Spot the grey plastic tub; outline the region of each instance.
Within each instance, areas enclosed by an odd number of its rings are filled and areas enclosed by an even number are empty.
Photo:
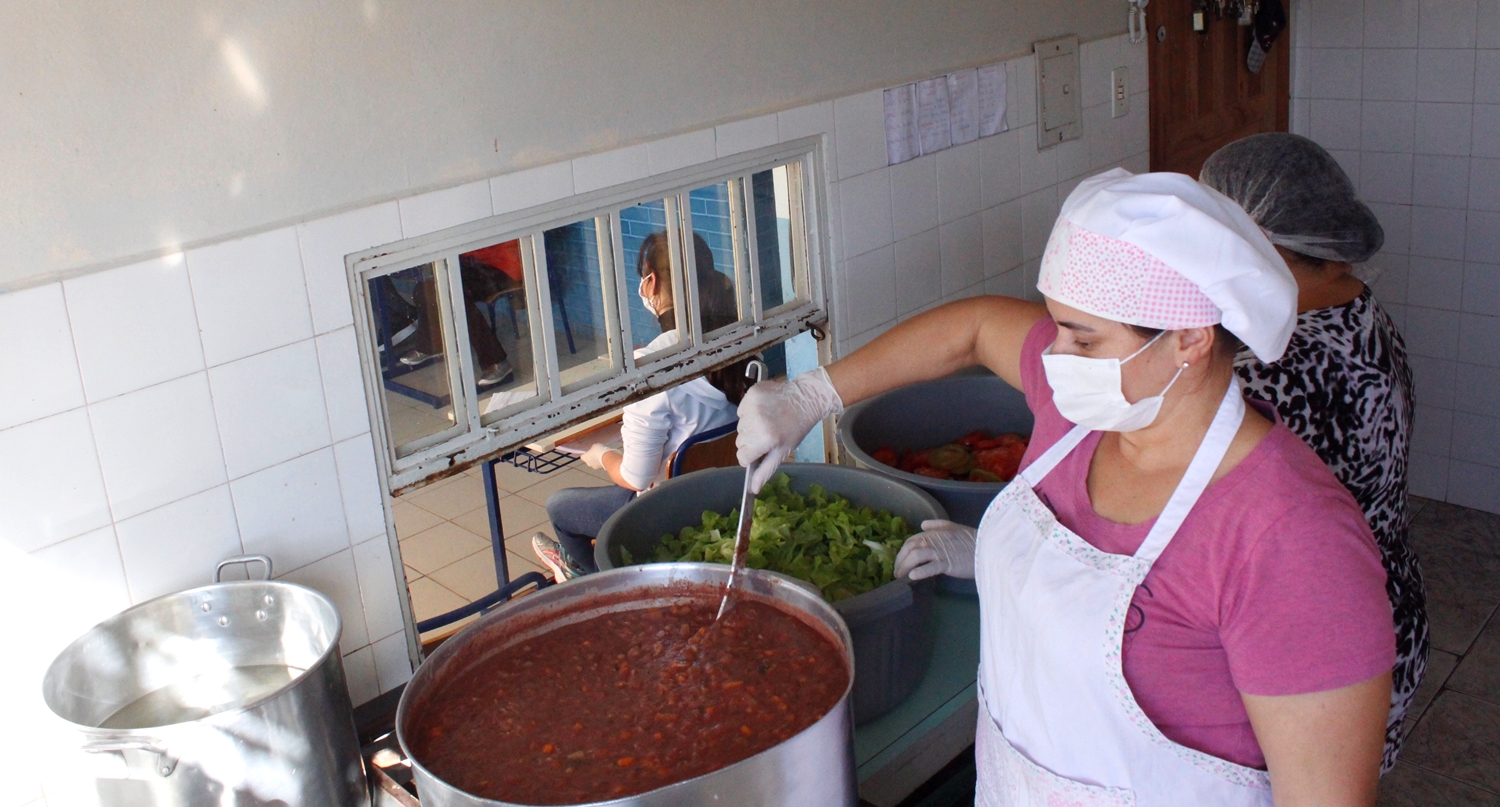
[[[856,725],[889,712],[914,690],[927,670],[932,655],[931,604],[935,587],[933,579],[911,584],[900,578],[866,593],[832,604],[850,629],[855,660],[853,708]],[[619,546],[624,545],[637,561],[651,557],[663,535],[678,533],[683,527],[701,524],[704,510],[726,513],[739,507],[745,471],[738,468],[717,468],[690,473],[665,482],[621,508],[603,526],[595,543],[595,560],[601,571],[622,567]],[[914,531],[925,519],[948,518],[944,509],[931,495],[909,484],[869,471],[828,464],[786,463],[780,467],[792,478],[791,489],[804,493],[813,483],[847,498],[857,506],[885,509],[905,519]]]
[[[896,389],[850,407],[839,421],[838,438],[857,466],[921,488],[938,500],[955,522],[977,528],[986,508],[1006,484],[940,480],[908,473],[875,461],[870,453],[879,448],[922,450],[946,444],[976,430],[1030,434],[1034,421],[1023,394],[996,376],[986,374],[955,376]]]

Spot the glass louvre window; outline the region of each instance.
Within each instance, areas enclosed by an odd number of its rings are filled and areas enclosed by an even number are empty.
[[[820,239],[808,200],[818,198],[814,176],[815,141],[774,147],[434,233],[347,257],[359,312],[356,323],[382,472],[394,492],[493,453],[517,447],[759,351],[827,322],[816,270]]]

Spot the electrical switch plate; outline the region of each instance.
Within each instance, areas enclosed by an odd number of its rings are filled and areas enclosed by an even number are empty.
[[[1035,43],[1033,47],[1037,62],[1037,127],[1038,149],[1042,150],[1082,136],[1082,88],[1078,41],[1076,35]]]
[[[1112,97],[1111,114],[1114,119],[1127,115],[1130,110],[1129,89],[1128,85],[1129,77],[1129,67],[1117,67],[1111,72],[1112,86]]]

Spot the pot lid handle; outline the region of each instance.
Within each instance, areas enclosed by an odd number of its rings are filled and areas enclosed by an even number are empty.
[[[258,562],[264,565],[265,571],[264,580],[270,580],[272,576],[272,563],[271,558],[265,555],[242,555],[227,558],[218,562],[215,568],[214,577],[214,583],[222,582],[222,571],[226,566],[238,564],[246,564]]]

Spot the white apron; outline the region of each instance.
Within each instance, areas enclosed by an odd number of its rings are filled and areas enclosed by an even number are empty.
[[[1245,406],[1237,380],[1226,393],[1213,422],[1181,482],[1134,556],[1101,552],[1059,523],[1033,490],[1090,432],[1077,426],[1027,468],[990,504],[977,532],[976,579],[981,605],[980,707],[976,744],[978,775],[977,804],[987,807],[1083,807],[1087,805],[1215,805],[1225,807],[1272,805],[1268,774],[1187,748],[1166,738],[1143,713],[1125,680],[1122,667],[1122,637],[1133,594],[1210,481],[1243,419]]]

